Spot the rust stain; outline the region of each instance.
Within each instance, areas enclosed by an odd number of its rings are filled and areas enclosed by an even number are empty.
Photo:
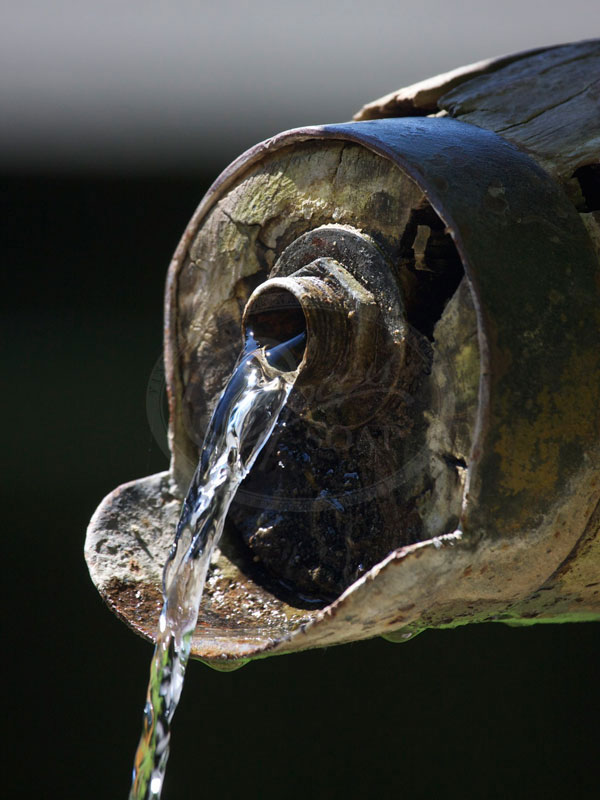
[[[111,609],[135,631],[147,638],[153,639],[158,624],[158,620],[162,606],[162,594],[158,587],[142,581],[130,583],[113,578],[103,588],[102,592],[104,599]]]
[[[581,352],[574,351],[570,361],[563,371],[556,388],[544,386],[534,401],[535,417],[530,419],[521,416],[510,419],[510,408],[512,399],[508,393],[502,399],[502,416],[509,420],[499,430],[499,435],[494,449],[502,458],[501,486],[504,491],[513,495],[525,490],[549,494],[555,490],[559,476],[561,447],[567,442],[583,445],[593,442],[598,434],[598,374],[597,355],[589,350]]]

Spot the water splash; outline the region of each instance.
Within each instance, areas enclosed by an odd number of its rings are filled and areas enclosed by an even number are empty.
[[[180,697],[207,572],[213,550],[220,538],[229,506],[239,485],[251,468],[258,454],[268,439],[293,386],[305,339],[304,333],[262,352],[250,332],[244,350],[211,418],[202,448],[199,464],[184,502],[174,541],[163,574],[164,603],[159,622],[159,631],[150,670],[142,733],[134,761],[133,779],[129,800],[156,800],[160,798],[169,752],[171,722]]]

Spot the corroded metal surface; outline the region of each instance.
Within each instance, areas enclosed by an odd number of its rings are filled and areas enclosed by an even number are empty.
[[[600,162],[600,38],[516,54],[464,67],[400,90],[367,105],[356,114],[355,119],[379,119],[409,115],[446,115],[500,134],[533,156],[543,168],[563,184],[580,211],[586,210],[575,173],[577,168]]]
[[[228,192],[237,192],[253,165],[285,148],[309,153],[304,143],[346,142],[373,152],[414,183],[414,209],[423,195],[448,231],[462,260],[474,306],[478,332],[479,395],[459,528],[452,530],[442,524],[425,540],[399,547],[352,584],[336,601],[319,610],[303,610],[279,599],[256,583],[230,537],[216,562],[198,629],[207,633],[193,644],[196,657],[229,661],[382,635],[408,639],[421,629],[496,619],[514,622],[596,618],[600,609],[595,590],[599,451],[600,366],[598,349],[599,309],[598,260],[582,222],[560,187],[530,158],[494,134],[450,119],[394,119],[295,130],[255,147],[235,162],[213,186],[187,230],[171,267],[167,300],[167,355],[174,461],[173,475],[146,479],[147,497],[134,483],[108,496],[92,521],[88,538],[88,562],[97,586],[131,625],[145,635],[151,635],[154,619],[149,617],[156,588],[156,555],[137,574],[130,564],[140,549],[152,554],[152,546],[136,544],[141,517],[146,518],[153,542],[172,535],[173,496],[180,494],[187,463],[195,456],[181,410],[193,369],[182,369],[178,351],[203,302],[184,275],[199,232]],[[252,283],[252,269],[222,277],[222,307],[241,278]],[[243,284],[246,298],[253,287]]]
[[[536,528],[574,476],[590,467],[600,430],[600,381],[598,263],[591,242],[575,210],[557,185],[534,161],[494,134],[448,119],[409,120],[405,119],[327,126],[319,131],[322,136],[358,140],[399,163],[426,191],[427,197],[452,234],[474,293],[478,318],[482,364],[479,417],[470,468],[470,481],[462,528],[471,535],[505,536]]]

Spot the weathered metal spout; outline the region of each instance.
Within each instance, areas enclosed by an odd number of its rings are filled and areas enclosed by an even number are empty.
[[[391,335],[386,324],[381,306],[362,281],[368,276],[361,274],[359,253],[355,249],[353,265],[354,274],[332,258],[324,257],[318,258],[287,276],[282,275],[288,262],[295,263],[294,254],[303,243],[295,242],[281,257],[275,270],[276,276],[259,285],[250,296],[242,315],[242,326],[244,338],[250,331],[259,344],[281,341],[302,329],[306,331],[306,342],[294,386],[307,398],[307,411],[318,414],[321,421],[355,428],[380,413],[385,403],[391,401],[396,391],[400,372],[405,364],[407,329],[405,323]],[[374,245],[355,231],[330,225],[319,232],[326,237],[334,235],[375,250]],[[376,369],[380,388],[378,398],[370,388],[368,404],[357,405],[355,400]],[[380,270],[389,269],[380,257]]]
[[[598,619],[600,615],[600,284],[598,212],[581,176],[599,159],[591,123],[598,111],[592,95],[578,94],[583,123],[557,125],[556,84],[566,66],[571,95],[600,58],[597,42],[521,55],[452,79],[445,98],[441,78],[424,99],[419,89],[368,107],[369,120],[287,131],[245,153],[217,179],[191,221],[172,262],[167,285],[165,355],[170,408],[171,470],[118,488],[104,500],[91,521],[85,551],[93,579],[110,606],[136,631],[152,639],[160,606],[160,579],[183,495],[196,463],[206,421],[239,353],[243,327],[268,343],[305,327],[308,341],[297,365],[301,375],[279,425],[231,506],[223,543],[212,564],[193,646],[194,656],[226,667],[252,658],[382,635],[400,642],[425,629],[491,620],[520,624]],[[519,62],[548,78],[548,129],[520,134],[512,121],[503,136],[485,127],[503,128],[497,117],[476,117],[482,82],[488,81],[485,108],[524,108],[506,95],[507,73],[519,93]],[[561,154],[554,167],[548,143],[558,130],[566,137],[553,145]],[[541,111],[531,118],[540,127],[545,117]]]
[[[260,285],[253,293],[246,304],[242,320],[244,336],[250,331],[259,343],[277,334],[277,339],[283,340],[281,331],[288,325],[294,311],[299,310],[303,318],[307,339],[302,361],[299,366],[298,380],[310,383],[316,380],[325,380],[331,376],[332,371],[339,371],[341,380],[345,378],[354,365],[354,360],[361,357],[366,343],[354,341],[364,338],[363,332],[365,311],[374,305],[373,298],[355,281],[355,293],[343,292],[343,286],[353,279],[340,265],[328,259],[320,259],[314,263],[314,273],[306,269],[287,278],[273,278]],[[360,318],[360,327],[352,320]]]

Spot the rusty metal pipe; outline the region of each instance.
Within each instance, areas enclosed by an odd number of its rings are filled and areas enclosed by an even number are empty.
[[[258,286],[248,300],[242,318],[242,329],[244,338],[251,334],[259,345],[279,343],[306,330],[306,342],[300,362],[281,366],[285,368],[298,368],[297,388],[319,386],[320,397],[343,396],[352,391],[364,380],[366,365],[375,358],[375,350],[381,345],[376,328],[381,324],[380,311],[372,294],[340,264],[331,258],[319,258],[287,277],[275,277]]]
[[[210,575],[192,652],[199,658],[235,663],[239,660],[382,635],[402,642],[422,629],[494,620],[515,624],[599,619],[600,450],[598,229],[593,202],[570,177],[598,159],[588,120],[597,117],[597,104],[578,94],[580,127],[555,123],[554,88],[544,100],[552,113],[532,116],[534,127],[548,118],[549,134],[497,119],[502,136],[480,125],[447,117],[473,105],[456,101],[456,89],[437,105],[447,116],[392,118],[291,130],[255,147],[232,164],[215,183],[192,220],[175,255],[167,286],[165,359],[170,401],[171,470],[119,488],[104,500],[90,524],[86,553],[94,581],[111,607],[136,630],[151,639],[160,605],[160,575],[185,487],[198,457],[197,440],[239,351],[239,327],[255,324],[259,335],[281,340],[288,327],[306,326],[308,341],[301,358],[297,398],[290,396],[288,424],[249,476],[230,512],[229,533]],[[571,66],[574,48],[589,60],[592,44],[533,56],[547,78],[560,59]],[[556,130],[569,133],[556,160],[547,149]],[[288,303],[289,313],[263,317],[270,307]],[[302,601],[322,591],[320,608]],[[297,595],[282,593],[292,576]],[[496,103],[508,103],[501,81]]]

